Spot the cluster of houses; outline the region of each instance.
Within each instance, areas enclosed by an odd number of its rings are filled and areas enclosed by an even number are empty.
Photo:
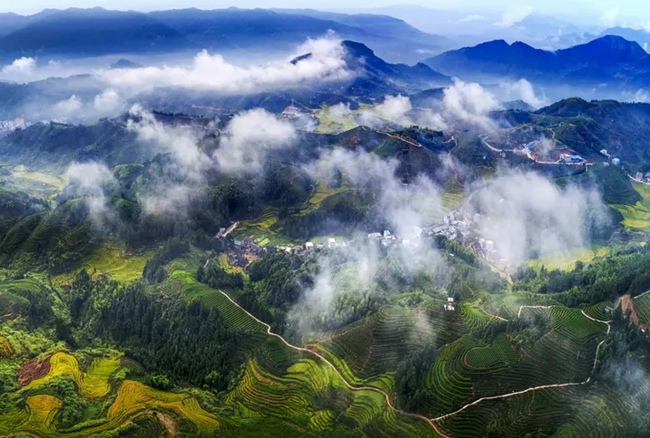
[[[637,172],[634,177],[635,180],[646,183],[650,183],[650,172],[646,172],[644,175],[642,172]]]
[[[584,158],[578,155],[574,154],[561,154],[559,158],[559,162],[561,163],[568,164],[582,164],[585,162]]]
[[[480,221],[481,215],[479,214],[475,214],[471,216],[458,210],[454,210],[444,216],[442,223],[433,224],[426,228],[426,235],[441,235],[451,239],[458,240],[465,243],[472,234],[472,226]]]
[[[246,268],[251,263],[262,255],[266,251],[263,247],[259,245],[251,238],[246,238],[241,241],[235,240],[233,245],[228,249],[227,254],[230,265]]]
[[[312,252],[316,250],[329,249],[334,249],[340,247],[346,247],[347,243],[343,240],[338,241],[334,238],[328,238],[326,242],[307,242],[303,245],[299,245],[294,247],[284,246],[276,248],[280,251],[284,251],[288,253],[288,254],[305,255]]]
[[[385,230],[383,233],[375,232],[368,234],[368,239],[379,242],[383,247],[400,246],[407,247],[417,245],[425,231],[423,228],[415,227],[411,232],[403,236],[399,236],[393,233],[389,230]]]
[[[619,158],[612,158],[610,153],[606,149],[602,149],[601,151],[600,149],[600,154],[601,154],[608,158],[614,166],[619,166],[621,162]],[[609,161],[604,163],[605,166],[609,166],[610,162]]]
[[[453,297],[449,297],[447,298],[447,302],[448,303],[444,304],[444,310],[447,311],[454,311],[455,309],[455,304],[454,299]]]
[[[291,120],[292,119],[296,119],[300,118],[303,114],[301,110],[297,107],[296,108],[295,103],[292,99],[292,104],[285,108],[281,114],[283,118]]]

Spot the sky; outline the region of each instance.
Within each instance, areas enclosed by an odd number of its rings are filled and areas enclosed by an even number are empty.
[[[20,1],[10,0],[0,0],[0,11],[26,14],[38,12],[46,8],[89,7],[100,6],[108,9],[137,10],[146,11],[176,8],[195,7],[209,9],[229,7],[234,5],[245,8],[259,7],[264,8],[276,7],[289,8],[339,9],[354,8],[373,8],[391,5],[419,5],[434,9],[444,9],[474,11],[496,10],[507,11],[516,7],[520,9],[530,9],[537,12],[556,13],[578,13],[587,12],[599,15],[607,14],[637,16],[641,14],[648,14],[648,22],[650,22],[650,4],[636,0],[530,0],[522,2],[514,2],[510,0],[326,0],[315,1],[297,0],[24,0]]]
[[[650,30],[650,3],[638,0],[531,0],[516,1],[510,0],[115,0],[114,0],[0,0],[0,12],[14,12],[25,15],[34,14],[48,8],[64,9],[70,7],[90,8],[99,6],[107,9],[145,11],[188,8],[216,9],[236,6],[242,8],[309,8],[330,11],[355,13],[360,12],[383,13],[398,17],[423,30],[435,33],[431,26],[431,20],[417,8],[422,7],[439,11],[455,11],[465,14],[467,18],[480,17],[483,21],[496,19],[495,23],[502,21],[508,23],[517,21],[531,13],[543,14],[581,26],[590,31],[595,27],[604,28],[619,26]],[[399,7],[400,11],[395,13],[395,7]],[[452,23],[458,18],[450,18]],[[383,10],[386,6],[392,8]]]

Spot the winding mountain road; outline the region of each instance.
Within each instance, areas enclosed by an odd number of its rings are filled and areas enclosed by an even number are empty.
[[[310,354],[318,358],[328,365],[350,390],[355,391],[372,391],[383,395],[386,400],[387,405],[393,410],[398,413],[405,416],[425,421],[440,435],[445,438],[451,438],[442,432],[435,423],[435,420],[430,419],[422,415],[406,412],[394,406],[390,396],[386,391],[375,387],[365,386],[357,386],[350,384],[333,363],[319,353],[313,350],[293,345],[287,341],[281,336],[273,332],[270,325],[260,320],[245,309],[232,299],[229,295],[222,291],[218,291],[226,298],[250,317],[260,324],[266,327],[266,333],[270,336],[277,338],[289,348],[299,352]]]
[[[412,418],[424,421],[428,424],[440,435],[445,438],[451,438],[440,429],[436,423],[456,415],[463,411],[484,401],[504,399],[540,390],[585,385],[589,383],[595,371],[597,363],[599,351],[605,340],[603,340],[598,344],[590,376],[584,382],[576,382],[542,385],[529,388],[520,391],[494,396],[483,397],[475,401],[462,406],[455,411],[433,418],[428,418],[422,415],[406,412],[396,407],[393,403],[389,394],[385,391],[379,388],[367,386],[356,386],[348,382],[342,374],[331,361],[318,352],[308,348],[300,347],[294,345],[285,340],[282,336],[273,332],[270,325],[262,321],[241,306],[226,293],[218,290],[224,297],[248,316],[266,328],[267,335],[277,338],[286,346],[295,351],[312,355],[321,360],[330,367],[337,376],[341,379],[348,389],[355,391],[370,391],[378,393],[384,397],[389,408],[402,415]],[[607,325],[607,335],[609,335],[611,327],[610,322],[596,319],[588,315],[582,310],[581,314],[589,320]],[[517,317],[519,318],[523,309],[528,308],[548,309],[560,306],[520,306]]]

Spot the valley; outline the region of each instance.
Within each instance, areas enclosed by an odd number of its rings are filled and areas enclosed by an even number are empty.
[[[606,34],[551,52],[521,42],[491,41],[457,50],[458,40],[427,33],[400,19],[384,15],[288,9],[182,9],[156,12],[114,11],[98,9],[48,10],[34,16],[0,17],[0,81],[0,111],[0,237],[0,437],[326,437],[525,437],[641,437],[650,435],[650,342],[647,331],[650,321],[650,188],[650,104],[618,98],[643,88],[648,55],[637,42]],[[498,25],[505,35],[524,30]]]

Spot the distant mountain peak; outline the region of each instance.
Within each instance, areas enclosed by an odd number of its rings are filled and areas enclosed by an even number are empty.
[[[584,57],[588,57],[596,61],[605,62],[617,61],[618,62],[633,62],[641,60],[648,57],[648,53],[635,41],[630,41],[618,35],[606,35],[595,39],[585,44],[577,46],[565,50],[562,52],[570,53],[574,56],[580,54]]]
[[[369,56],[375,56],[374,51],[364,44],[354,41],[346,40],[341,43],[343,47],[348,50],[349,54],[356,57]]]

